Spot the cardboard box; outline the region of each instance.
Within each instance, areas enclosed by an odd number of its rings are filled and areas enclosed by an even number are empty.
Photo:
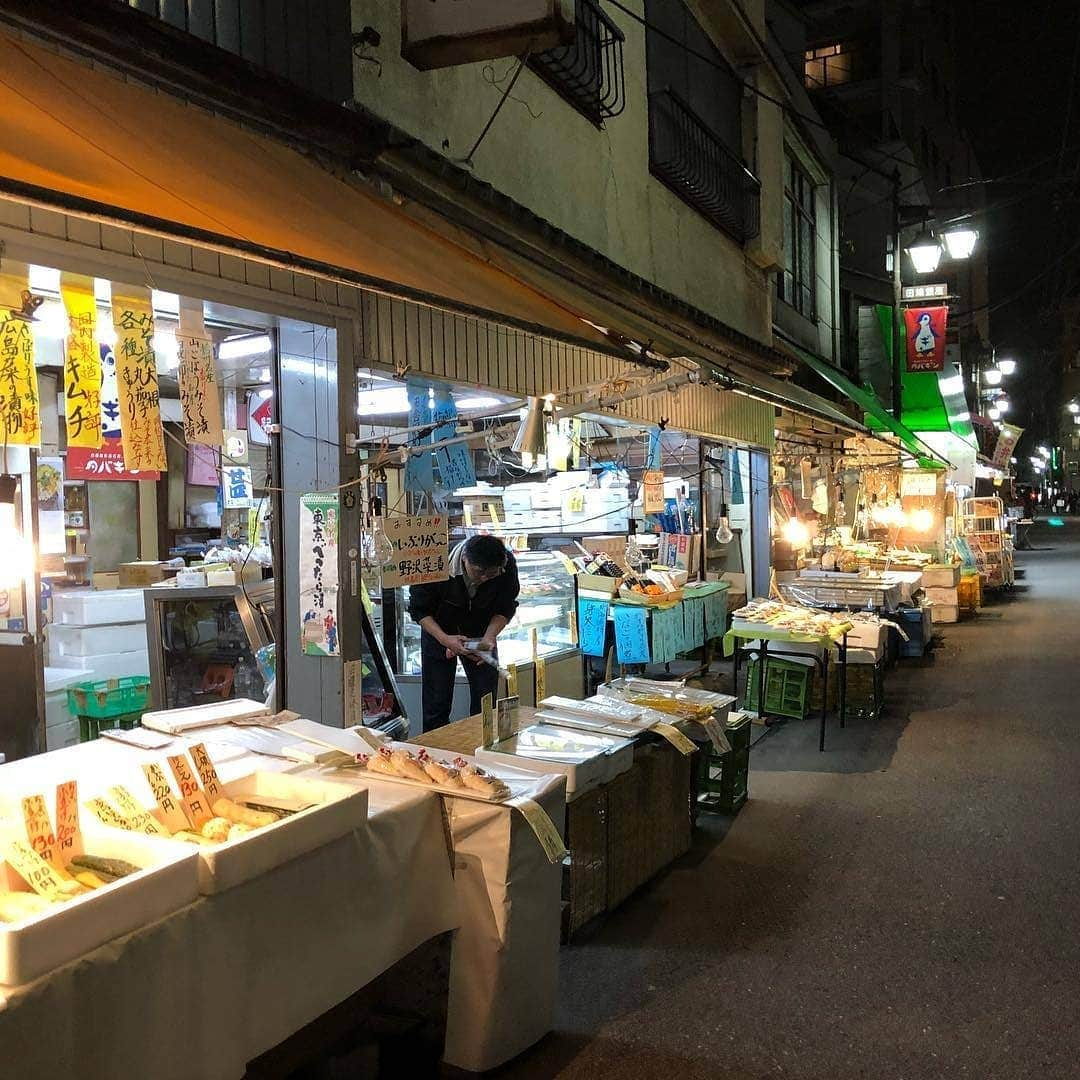
[[[164,563],[156,561],[122,563],[118,566],[119,584],[120,588],[131,588],[148,586],[165,579],[166,575]]]
[[[657,560],[660,566],[688,571],[691,578],[695,578],[698,572],[701,537],[696,534],[681,534],[661,533]]]
[[[952,587],[929,587],[925,589],[926,597],[931,603],[956,606],[958,603],[958,592],[956,586]]]
[[[623,578],[613,577],[583,573],[579,573],[576,578],[580,592],[601,593],[610,596],[616,595]]]

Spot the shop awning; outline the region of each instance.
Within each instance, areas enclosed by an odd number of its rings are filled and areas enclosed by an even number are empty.
[[[868,425],[872,428],[889,432],[897,438],[905,449],[916,458],[923,467],[937,467],[948,466],[949,462],[942,458],[928,446],[905,424],[895,419],[872,390],[860,387],[842,372],[827,361],[789,342],[788,347],[809,367],[835,389],[842,393],[862,409]]]
[[[622,355],[609,338],[573,311],[414,220],[390,203],[293,149],[194,107],[26,42],[0,34],[0,195],[232,251],[246,256],[372,288],[468,314],[509,322],[522,328]]]

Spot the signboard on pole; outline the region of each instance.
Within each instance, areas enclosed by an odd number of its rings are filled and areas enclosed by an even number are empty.
[[[948,307],[943,305],[935,307],[917,307],[904,309],[907,372],[939,372],[944,370]]]
[[[992,464],[995,468],[1006,469],[1020,437],[1024,429],[1014,425],[1003,423],[1000,428],[992,459]]]

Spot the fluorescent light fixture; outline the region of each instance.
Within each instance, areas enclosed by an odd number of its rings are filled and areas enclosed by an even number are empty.
[[[964,384],[963,377],[957,374],[944,379],[939,379],[939,389],[942,395],[947,395],[963,393],[964,389]]]
[[[942,256],[942,249],[928,229],[924,228],[910,246],[906,249],[916,272],[920,274],[925,274],[935,272]]]
[[[160,354],[164,362],[165,368],[170,371],[177,369],[179,361],[178,352],[178,344],[175,330],[156,330],[152,338],[155,354]]]
[[[33,576],[36,560],[33,546],[24,536],[18,526],[15,504],[19,479],[16,475],[5,474],[0,477],[0,548],[3,552],[3,558],[0,562],[0,587],[11,590]]]
[[[179,319],[179,294],[153,289],[151,293],[152,306],[154,313],[167,315]]]
[[[1010,459],[1010,463],[1013,464],[1017,464],[1019,460],[1015,457],[1011,457]]]
[[[34,336],[43,340],[64,340],[69,332],[69,322],[66,310],[61,302],[57,300],[46,300],[38,309],[34,317],[32,325]]]
[[[1017,362],[1013,359],[1002,359],[997,362],[998,368],[1004,376],[1010,376],[1016,372]]]
[[[999,420],[1001,415],[1000,411],[996,407],[992,407],[987,410],[987,415],[990,420],[995,421]]]
[[[272,350],[272,341],[269,335],[263,334],[254,334],[228,339],[219,344],[218,355],[221,360],[231,360],[266,354]]]
[[[358,416],[370,415],[374,416],[392,414],[409,413],[410,405],[407,389],[403,386],[397,385],[392,385],[374,389],[361,391],[357,394],[358,410]]]
[[[28,288],[33,292],[44,292],[56,294],[60,293],[61,278],[60,271],[49,267],[30,264],[28,270]]]
[[[1039,445],[1037,449],[1038,454],[1042,456],[1045,459],[1049,459],[1051,455],[1049,450],[1043,445]]]
[[[1075,424],[1080,425],[1080,415],[1074,415],[1073,418]]]
[[[986,384],[992,387],[1000,386],[1002,379],[1002,372],[997,368],[988,368],[983,373],[983,377]]]
[[[967,259],[972,255],[979,237],[978,231],[968,226],[958,226],[942,233],[942,239],[948,256],[953,259]]]
[[[456,402],[458,409],[478,409],[493,408],[503,403],[497,398],[489,396],[469,396],[458,399]]]

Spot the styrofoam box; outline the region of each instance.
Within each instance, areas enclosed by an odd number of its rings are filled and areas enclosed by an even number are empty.
[[[926,597],[931,603],[956,606],[958,603],[958,591],[956,587],[930,587],[925,590]]]
[[[50,651],[51,656],[77,656],[84,657],[92,654],[133,652],[148,649],[146,627],[144,621],[125,624],[111,624],[88,627],[84,626],[53,624],[48,627]]]
[[[533,487],[531,494],[531,503],[532,509],[549,510],[553,509],[558,510],[562,507],[563,491],[554,484],[538,484]]]
[[[222,785],[227,797],[234,799],[259,796],[304,800],[321,805],[249,833],[235,840],[197,848],[199,890],[204,896],[220,893],[250,880],[353,831],[367,827],[368,789],[342,783],[276,773],[257,772]],[[172,847],[183,842],[159,838],[151,842]]]
[[[115,623],[141,622],[145,620],[144,594],[142,589],[124,589],[118,590],[57,592],[53,594],[53,623],[58,624],[92,626]]]
[[[872,665],[881,660],[884,654],[884,650],[881,645],[876,648],[856,647],[853,648],[849,647],[847,651],[847,663],[854,666],[859,665]]]
[[[101,946],[112,939],[137,930],[194,902],[198,896],[198,852],[194,846],[176,842],[151,842],[141,835],[103,828],[85,832],[85,849],[99,856],[124,859],[144,868],[120,881],[65,902],[29,920],[10,924],[0,923],[0,981],[5,985],[16,985],[30,981]],[[10,886],[21,880],[8,870]]]
[[[517,511],[527,511],[532,509],[532,491],[530,487],[523,484],[509,485],[504,489],[502,499],[504,511],[508,514]]]
[[[50,752],[79,744],[80,738],[79,720],[70,718],[67,722],[46,728],[46,750]]]
[[[883,646],[888,630],[887,625],[860,620],[854,620],[852,628],[847,635],[847,643],[849,648],[861,648],[876,650]]]
[[[95,681],[132,676],[149,676],[150,670],[148,649],[137,650],[137,651],[86,655],[82,656],[50,656],[51,663],[55,666],[81,670],[84,674],[82,681]]]
[[[934,603],[930,609],[932,625],[957,623],[959,620],[959,607],[955,604],[951,605],[938,603]]]
[[[925,568],[922,573],[922,583],[924,588],[955,588],[959,583],[960,579],[961,567],[959,565],[948,567],[942,566]]]

